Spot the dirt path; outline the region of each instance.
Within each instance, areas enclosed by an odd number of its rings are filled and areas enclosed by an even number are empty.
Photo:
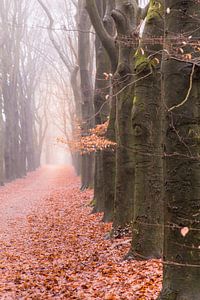
[[[127,262],[122,260],[131,245],[120,240],[109,241],[104,239],[105,234],[111,229],[111,224],[105,224],[101,222],[102,214],[90,214],[91,209],[88,205],[92,197],[92,191],[80,192],[78,179],[71,168],[59,167],[46,167],[30,174],[24,179],[17,180],[0,189],[0,210],[1,214],[0,225],[0,299],[17,300],[62,300],[66,299],[89,300],[152,300],[157,298],[161,284],[161,265],[159,261],[140,262],[132,261]]]

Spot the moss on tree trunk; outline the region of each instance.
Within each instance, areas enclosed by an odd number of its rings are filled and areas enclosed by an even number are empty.
[[[147,16],[145,27],[141,43],[135,55],[136,80],[135,89],[135,95],[133,99],[133,107],[132,122],[134,134],[135,170],[135,194],[132,243],[130,253],[134,258],[141,259],[146,259],[158,257],[162,256],[163,234],[163,171],[162,148],[162,113],[163,107],[161,99],[161,80],[160,67],[161,53],[160,52],[162,45],[155,42],[150,45],[148,41],[156,37],[162,37],[163,31],[163,24],[162,17],[163,5],[161,0],[157,1],[151,1]]]

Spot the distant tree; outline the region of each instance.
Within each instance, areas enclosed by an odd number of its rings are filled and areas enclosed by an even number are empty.
[[[89,67],[92,59],[91,55],[90,34],[89,32],[91,27],[91,23],[89,17],[85,8],[85,0],[79,0],[78,5],[79,10],[78,29],[79,29],[78,36],[78,58],[80,75],[81,91],[81,113],[82,117],[81,124],[81,131],[82,135],[87,135],[89,129],[93,127],[94,123],[93,114],[94,114],[93,103],[93,85]],[[82,185],[81,190],[93,185],[93,155],[89,153],[82,155],[82,164],[81,168],[82,180]]]
[[[73,93],[74,101],[76,110],[75,113],[77,119],[81,123],[82,114],[81,109],[81,103],[80,82],[79,78],[78,51],[78,35],[72,30],[77,29],[78,25],[78,8],[77,1],[73,1],[73,4],[67,1],[63,1],[62,12],[64,6],[64,15],[62,20],[63,24],[63,30],[64,34],[59,36],[55,34],[53,29],[54,23],[54,18],[50,8],[42,0],[38,0],[39,5],[40,4],[47,16],[49,21],[49,26],[47,27],[49,38],[51,41],[54,48],[59,56],[67,71],[69,75],[71,86]],[[75,168],[78,174],[80,171],[80,155],[74,155],[74,162]],[[71,14],[74,13],[73,8],[76,13],[74,19]],[[72,35],[66,35],[67,30]],[[71,30],[70,25],[73,29]]]
[[[40,54],[38,50],[42,41],[37,38],[37,32],[28,26],[28,18],[34,10],[34,5],[32,1],[28,3],[25,1],[13,0],[8,3],[7,1],[1,1],[0,6],[1,34],[1,62],[0,66],[1,70],[1,105],[0,109],[1,119],[1,144],[2,142],[1,152],[4,151],[4,155],[1,155],[1,164],[5,179],[9,181],[22,176],[26,175],[27,171],[33,171],[37,167],[36,160],[35,130],[35,120],[34,116],[35,104],[35,94],[43,66]]]

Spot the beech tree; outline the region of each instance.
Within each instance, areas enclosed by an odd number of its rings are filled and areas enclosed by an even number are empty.
[[[136,74],[132,113],[132,123],[134,134],[134,140],[133,144],[135,165],[135,182],[134,213],[132,231],[132,247],[130,251],[135,258],[145,259],[153,257],[161,257],[163,245],[163,157],[163,146],[162,126],[163,116],[163,104],[161,98],[161,75],[160,68],[162,56],[163,20],[163,14],[164,10],[163,1],[151,1],[148,10],[140,44],[135,54],[135,66]]]
[[[113,178],[113,176],[108,177],[113,179],[112,185],[109,180],[109,189],[114,189],[114,220],[113,225],[114,229],[127,227],[125,226],[133,221],[134,201],[134,189],[135,173],[134,169],[135,165],[134,158],[134,132],[132,126],[132,116],[131,112],[134,98],[134,80],[136,79],[134,73],[134,51],[136,51],[138,43],[138,28],[141,18],[145,17],[147,9],[141,9],[136,1],[115,1],[116,9],[113,9],[111,15],[114,20],[118,36],[117,41],[119,48],[115,46],[114,39],[105,29],[99,16],[95,1],[88,0],[86,6],[94,27],[109,57],[114,75],[113,84],[113,107],[110,114],[110,126],[113,130],[117,143],[116,156],[116,171],[115,168],[115,162],[113,165],[114,171],[111,173],[117,175]],[[134,39],[135,35],[135,41],[133,45],[127,43],[128,39]],[[112,202],[112,197],[108,202]]]
[[[200,83],[199,60],[200,44],[199,40],[200,28],[200,1],[190,0],[150,0],[148,6],[145,0],[141,2],[134,0],[77,0],[60,2],[61,9],[65,8],[60,27],[49,3],[42,0],[37,0],[37,5],[48,19],[48,25],[40,26],[44,32],[41,39],[37,38],[38,33],[28,23],[28,16],[34,4],[23,0],[1,0],[0,5],[0,185],[25,175],[39,167],[43,144],[46,144],[46,159],[49,164],[51,160],[52,131],[57,127],[69,146],[78,129],[81,141],[95,134],[100,128],[106,131],[104,138],[116,147],[99,147],[94,143],[90,146],[95,151],[79,148],[81,154],[72,154],[73,165],[81,176],[81,190],[92,187],[94,182],[94,205],[93,212],[104,212],[103,221],[113,221],[113,230],[109,236],[119,237],[127,232],[132,234],[131,248],[126,257],[131,259],[144,260],[163,257],[164,266],[163,287],[158,299],[167,300],[200,299],[199,233],[200,229],[200,197],[199,178],[200,174],[199,151],[199,116]],[[46,43],[47,36],[50,44],[46,48],[41,45]],[[143,31],[140,26],[145,18],[145,23]],[[95,171],[92,167],[95,159]]]
[[[200,97],[199,56],[198,44],[200,32],[200,2],[191,0],[185,1],[176,0],[178,1],[165,0],[165,54],[163,62],[164,86],[164,101],[166,108],[165,131],[165,147],[166,181],[165,196],[166,200],[165,207],[164,262],[164,271],[163,288],[159,299],[192,299],[196,300],[200,298],[200,288],[199,281],[200,275],[199,254],[200,220],[199,209],[200,201],[199,176],[200,172],[199,155],[199,101]]]
[[[114,197],[114,183],[115,157],[115,153],[107,149],[97,150],[95,154],[95,163],[94,186],[94,212],[102,211],[104,214],[103,221],[110,221],[113,219]],[[111,103],[112,97],[110,89],[112,81],[112,70],[109,57],[99,37],[96,35],[95,49],[96,51],[96,72],[94,96],[95,125],[103,124],[108,121],[111,106],[115,106]],[[114,35],[115,31],[114,22],[111,16],[111,12],[114,7],[114,1],[107,1],[105,6],[102,1],[96,1],[97,9],[106,30],[109,34]],[[110,121],[106,136],[107,139],[114,142],[115,138],[113,127]]]
[[[81,127],[81,132],[83,136],[88,134],[88,130],[93,127],[94,122],[93,119],[93,88],[89,66],[92,59],[90,55],[91,51],[90,42],[90,34],[89,32],[91,27],[91,23],[89,17],[85,8],[85,1],[79,0],[78,5],[79,9],[79,13],[78,30],[79,28],[78,37],[78,59],[80,71],[81,93],[81,113],[82,117],[81,122],[82,122]],[[82,175],[82,183],[81,190],[93,185],[93,155],[88,153],[82,155],[82,165],[81,169]]]

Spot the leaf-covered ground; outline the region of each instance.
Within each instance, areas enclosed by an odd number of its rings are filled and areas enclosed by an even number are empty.
[[[143,300],[156,299],[161,287],[161,277],[162,267],[159,261],[140,262],[134,261],[123,261],[123,257],[127,252],[130,246],[128,241],[122,239],[113,241],[104,239],[105,234],[110,230],[111,224],[102,224],[100,214],[90,214],[91,209],[88,205],[92,197],[92,191],[79,192],[79,180],[70,168],[58,167],[46,167],[28,175],[26,179],[17,180],[0,189],[0,209],[1,213],[0,224],[0,299],[33,299],[38,300],[59,299],[72,299],[89,300],[96,299],[113,300],[138,299]]]

